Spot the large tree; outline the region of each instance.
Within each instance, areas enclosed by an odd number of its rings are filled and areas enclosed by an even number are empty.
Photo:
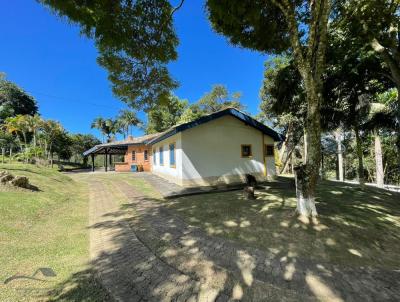
[[[38,111],[36,100],[22,89],[15,84],[7,80],[0,76],[0,124],[4,122],[6,118],[15,116],[20,115],[35,115]]]
[[[265,66],[264,77],[260,93],[261,102],[260,107],[261,111],[257,118],[263,121],[272,121],[275,127],[279,128],[285,135],[285,139],[280,148],[279,157],[279,161],[282,165],[278,173],[282,173],[286,168],[295,148],[299,143],[301,138],[304,134],[303,127],[306,115],[306,105],[304,101],[304,91],[301,84],[301,78],[290,57],[284,56],[279,56],[265,62]],[[304,146],[304,154],[305,156],[306,146]]]
[[[308,152],[306,164],[299,169],[303,177],[304,185],[298,195],[297,211],[303,216],[317,215],[315,204],[315,192],[321,156],[321,136],[320,113],[322,94],[322,76],[325,70],[325,55],[327,44],[328,21],[331,10],[331,0],[310,1],[270,0],[265,1],[253,0],[207,0],[207,7],[210,20],[214,29],[218,32],[228,37],[232,44],[238,45],[265,53],[282,53],[286,51],[291,51],[297,68],[303,81],[306,95],[307,110],[306,125]]]
[[[385,64],[388,68],[387,76],[393,81],[398,91],[400,91],[400,2],[397,0],[350,0],[344,1],[340,7],[340,14],[338,20],[342,26],[344,36],[349,39],[356,40],[360,44],[367,48],[372,49],[380,56]],[[400,94],[398,94],[398,102],[400,105]]]
[[[71,21],[80,25],[82,34],[94,39],[99,52],[98,63],[108,70],[109,76],[114,94],[135,109],[147,109],[167,99],[171,89],[176,87],[177,83],[172,79],[166,66],[168,62],[177,58],[176,48],[178,40],[173,27],[172,14],[181,6],[183,1],[175,8],[166,0],[107,0],[103,1],[81,0],[36,0],[49,7],[57,14],[67,18]]]
[[[98,140],[95,136],[88,134],[70,134],[69,137],[72,143],[69,147],[72,155],[76,158],[75,159],[79,158],[83,161],[83,165],[86,167],[88,163],[88,157],[83,156],[83,152],[101,143],[99,139]]]
[[[162,105],[156,107],[148,111],[147,115],[148,119],[145,131],[148,134],[162,132],[173,126],[177,124],[185,110],[188,106],[188,101],[179,99],[177,96],[170,95],[168,101]]]
[[[328,52],[326,79],[324,87],[324,91],[325,101],[330,104],[327,116],[331,116],[331,122],[346,129],[354,132],[356,144],[356,152],[358,160],[358,178],[360,183],[364,184],[364,166],[363,162],[362,137],[365,132],[362,127],[367,121],[371,106],[374,101],[375,94],[386,91],[391,85],[390,80],[384,75],[388,72],[386,67],[382,65],[377,55],[372,51],[364,47],[357,37],[344,36],[343,25],[338,22],[331,26],[330,35],[330,46]]]
[[[138,117],[137,116],[135,111],[130,111],[132,110],[124,109],[126,110],[121,110],[118,116],[117,117],[117,123],[120,127],[123,133],[122,133],[125,139],[126,138],[130,135],[132,135],[132,127],[140,125],[141,123]]]
[[[225,85],[217,84],[212,87],[211,91],[204,94],[197,102],[192,104],[186,108],[178,122],[183,123],[189,122],[206,115],[228,108],[235,108],[239,110],[244,110],[245,106],[241,103],[240,104],[241,93],[239,92],[230,93]]]

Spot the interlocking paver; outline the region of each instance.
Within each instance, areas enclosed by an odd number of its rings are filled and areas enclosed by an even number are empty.
[[[283,259],[278,255],[243,246],[238,243],[208,235],[200,229],[189,225],[183,220],[167,209],[159,202],[143,195],[127,183],[121,180],[113,181],[112,185],[129,199],[129,205],[134,213],[121,210],[112,193],[108,191],[100,179],[93,178],[90,182],[91,193],[90,212],[91,236],[91,256],[93,265],[97,270],[99,279],[103,282],[115,299],[121,301],[228,301],[240,300],[247,301],[369,301],[397,301],[400,294],[400,272],[355,268],[350,269],[326,264],[313,263],[305,259]],[[169,187],[164,182],[163,190]]]

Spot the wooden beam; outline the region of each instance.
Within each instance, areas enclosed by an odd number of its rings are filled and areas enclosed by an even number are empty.
[[[91,154],[92,164],[92,172],[96,171],[95,170],[94,159],[94,154]]]
[[[109,171],[108,170],[108,163],[107,159],[108,151],[109,150],[105,149],[105,172]]]

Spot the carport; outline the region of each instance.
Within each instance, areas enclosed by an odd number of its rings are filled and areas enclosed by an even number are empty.
[[[125,155],[127,151],[128,147],[128,144],[121,144],[120,142],[116,142],[114,143],[108,143],[94,146],[94,147],[84,152],[83,154],[85,157],[90,156],[91,156],[92,167],[92,171],[94,171],[95,167],[94,163],[96,154],[97,155],[104,155],[105,157],[104,165],[106,173],[109,170],[107,165],[111,166],[112,162],[112,155]]]

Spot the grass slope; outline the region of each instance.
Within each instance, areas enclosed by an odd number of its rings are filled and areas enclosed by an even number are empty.
[[[37,192],[20,189],[0,188],[0,284],[0,301],[26,301],[49,300],[82,301],[96,301],[107,300],[107,296],[94,280],[89,272],[85,271],[89,259],[88,246],[88,199],[86,187],[67,176],[49,168],[41,168],[31,165],[14,164],[12,165],[0,165],[0,171],[5,169],[16,175],[24,175],[29,177],[31,183],[38,188]],[[85,288],[76,288],[77,283],[86,284]],[[4,284],[4,280],[9,281]]]

